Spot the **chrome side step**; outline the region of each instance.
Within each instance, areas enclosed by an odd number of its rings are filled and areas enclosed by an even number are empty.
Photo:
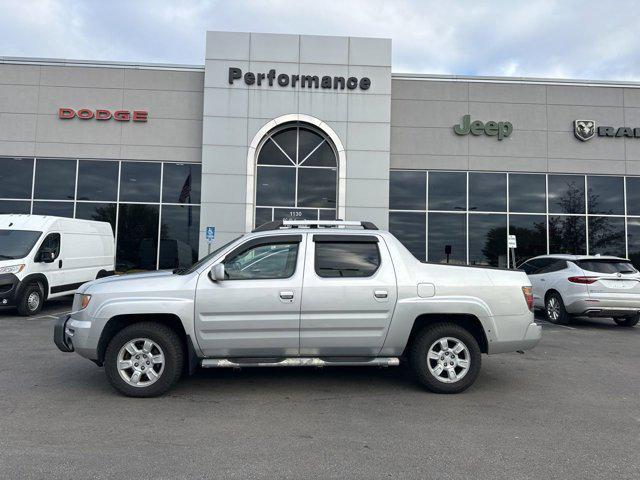
[[[398,366],[400,362],[397,357],[374,357],[370,358],[354,357],[333,357],[329,358],[311,357],[291,357],[293,358],[269,359],[256,359],[226,358],[204,359],[200,362],[203,368],[231,368],[254,367],[314,367],[337,366],[378,366],[383,367],[394,366]]]

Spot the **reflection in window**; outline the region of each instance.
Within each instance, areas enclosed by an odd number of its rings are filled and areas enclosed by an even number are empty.
[[[623,177],[604,176],[587,176],[588,192],[588,206],[590,215],[591,214],[624,215],[624,181]]]
[[[29,214],[30,212],[31,205],[29,201],[18,201],[2,200],[0,203],[0,214]]]
[[[500,212],[506,211],[507,202],[506,201],[506,174],[498,173],[491,173],[469,172],[469,210]]]
[[[640,215],[640,177],[627,177],[626,180],[627,211],[627,215]]]
[[[117,201],[118,176],[118,162],[104,161],[90,161],[80,160],[78,168],[77,200],[108,201]]]
[[[37,159],[36,164],[34,198],[41,199],[64,200],[68,199],[73,200],[75,196],[76,160],[41,159]]]
[[[419,261],[425,261],[426,225],[426,218],[425,213],[403,212],[390,212],[389,217],[389,230]]]
[[[466,172],[429,172],[428,179],[429,188],[428,193],[428,206],[429,210],[466,210]]]
[[[291,277],[295,272],[298,248],[298,243],[283,243],[257,246],[239,254],[230,259],[225,261],[225,277],[230,280],[273,279],[283,279]]]
[[[519,212],[546,213],[546,180],[544,174],[509,174],[509,212]]]
[[[548,195],[549,213],[561,213],[578,214],[585,213],[585,203],[584,176],[574,175],[548,175]]]
[[[33,168],[34,160],[31,158],[0,158],[0,198],[30,199],[32,192]]]
[[[116,270],[120,272],[135,270],[152,270],[156,268],[159,212],[159,205],[125,204],[120,204],[118,222],[118,242],[116,252]]]
[[[170,269],[180,267],[188,267],[197,261],[198,256],[200,207],[193,206],[162,205],[160,233],[161,231],[159,265],[159,269]]]
[[[624,218],[618,217],[598,217],[594,216],[588,218],[589,236],[589,254],[593,255],[597,254],[618,256],[625,257],[625,233]]]
[[[640,265],[640,218],[629,218],[627,222],[627,230],[628,252],[628,257],[637,269]]]
[[[276,129],[263,141],[258,153],[256,175],[256,205],[254,225],[258,226],[268,215],[264,207],[289,207],[272,209],[274,220],[285,219],[316,219],[320,216],[334,218],[337,205],[337,155],[330,141],[319,131],[308,125],[293,123]],[[323,213],[317,209],[330,209]],[[306,211],[310,207],[315,211]]]
[[[390,171],[389,199],[389,208],[401,210],[426,210],[426,172],[414,171]]]
[[[342,277],[368,277],[373,275],[380,264],[380,256],[377,243],[357,243],[341,242],[337,243],[327,242],[315,242],[315,270],[318,276],[327,278]]]
[[[586,254],[586,229],[585,218],[582,216],[549,216],[549,254]]]
[[[517,248],[515,249],[516,257],[516,264],[519,264],[527,259],[547,253],[547,238],[546,217],[543,215],[510,215],[509,220],[509,234],[516,235],[517,243]]]
[[[160,187],[161,163],[143,162],[122,162],[121,169],[120,201],[131,202],[151,202],[158,203],[160,200]]]
[[[298,169],[298,206],[303,207],[332,208],[336,208],[336,168],[328,169],[306,168],[302,167]]]
[[[76,205],[76,218],[81,219],[107,222],[111,224],[114,234],[116,230],[116,218],[117,204],[113,203],[100,203],[78,202]]]
[[[201,200],[201,165],[195,164],[181,164],[165,163],[163,174],[163,186],[162,201],[166,203],[199,204]]]
[[[74,210],[74,202],[61,202],[39,201],[35,201],[33,205],[33,215],[46,215],[72,218]]]
[[[433,262],[457,264],[466,264],[467,259],[466,238],[466,215],[462,214],[432,212],[428,214],[428,261]]]
[[[507,232],[506,215],[490,214],[469,214],[469,232],[472,233],[469,238],[469,263],[473,265],[483,265],[506,268],[507,266]]]
[[[295,177],[296,173],[295,169],[259,166],[257,170],[256,195],[256,199],[257,205],[266,206],[295,206]]]
[[[273,214],[272,209],[268,208],[256,208],[255,217],[255,226],[258,227],[273,220]]]

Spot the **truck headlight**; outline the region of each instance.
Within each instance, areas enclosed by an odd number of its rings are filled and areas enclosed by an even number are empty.
[[[24,264],[21,264],[17,265],[0,267],[0,274],[7,274],[7,273],[11,274],[15,274],[19,273],[24,269],[25,265]]]
[[[87,294],[81,294],[80,297],[80,309],[85,309],[89,304],[90,303],[91,295]]]

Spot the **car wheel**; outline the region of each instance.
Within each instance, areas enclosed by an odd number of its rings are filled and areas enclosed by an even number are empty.
[[[547,320],[555,324],[566,325],[571,322],[571,318],[566,309],[563,301],[561,297],[558,293],[550,293],[545,300],[545,312]]]
[[[457,325],[449,323],[439,323],[425,328],[419,332],[410,350],[410,364],[419,382],[430,391],[437,393],[451,394],[462,392],[471,386],[479,375],[481,360],[481,352],[477,341],[469,331]]]
[[[105,372],[109,381],[114,388],[124,395],[132,397],[153,397],[161,395],[168,391],[179,379],[183,368],[184,356],[182,343],[179,337],[173,330],[162,324],[151,322],[143,322],[130,325],[117,333],[109,343],[105,355]]]
[[[33,316],[40,312],[43,306],[44,301],[44,297],[42,289],[38,283],[31,283],[26,286],[17,304],[18,313],[23,316]]]
[[[614,318],[615,323],[620,326],[627,327],[632,327],[636,325],[640,319],[640,315],[637,315],[632,317],[628,317]]]

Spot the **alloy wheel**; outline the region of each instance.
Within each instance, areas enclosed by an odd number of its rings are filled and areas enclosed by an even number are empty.
[[[428,350],[428,365],[430,373],[438,380],[444,383],[454,383],[459,381],[466,375],[469,370],[470,364],[470,354],[466,345],[458,339],[453,337],[444,337],[435,341]]]
[[[136,338],[126,343],[120,350],[117,357],[117,363],[118,371],[122,379],[128,384],[135,387],[146,387],[151,385],[157,381],[164,371],[165,359],[164,354],[160,346],[153,341],[147,338]]]
[[[547,300],[547,305],[546,309],[548,318],[553,321],[557,321],[560,316],[560,306],[558,300],[554,297],[552,297]]]

